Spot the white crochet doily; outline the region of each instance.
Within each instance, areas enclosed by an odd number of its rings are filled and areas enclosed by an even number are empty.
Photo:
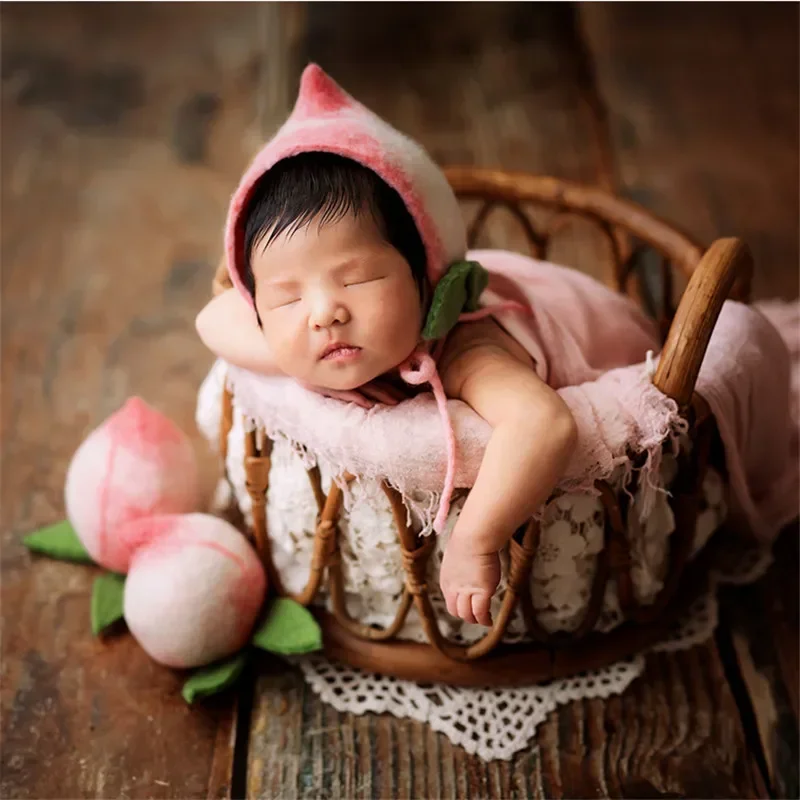
[[[529,746],[539,724],[560,705],[577,699],[603,698],[623,692],[645,669],[644,653],[604,668],[524,688],[502,689],[476,689],[437,685],[422,685],[389,677],[366,673],[319,656],[313,656],[294,659],[312,690],[338,711],[361,715],[367,713],[389,713],[399,718],[408,718],[429,724],[433,730],[444,734],[455,744],[487,761],[512,759],[515,754]],[[695,602],[666,639],[651,649],[658,652],[686,649],[706,641],[712,634],[718,621],[716,590],[718,583],[748,583],[761,576],[772,561],[768,553],[753,554],[735,570],[723,574],[716,571],[712,576],[709,591]]]

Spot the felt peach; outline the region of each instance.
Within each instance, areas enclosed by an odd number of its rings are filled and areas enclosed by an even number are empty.
[[[232,654],[246,645],[263,603],[266,589],[266,575],[256,552],[241,533],[227,522],[211,515],[197,513],[185,515],[163,515],[131,522],[118,532],[124,541],[139,544],[131,561],[124,589],[124,616],[129,629],[144,650],[155,660],[167,666],[182,668],[201,666]]]
[[[114,532],[129,521],[156,514],[187,513],[198,509],[200,498],[196,460],[190,440],[171,420],[137,397],[133,397],[86,438],[74,455],[67,471],[65,494],[67,516],[86,549],[96,562],[116,572],[126,573],[132,552]]]

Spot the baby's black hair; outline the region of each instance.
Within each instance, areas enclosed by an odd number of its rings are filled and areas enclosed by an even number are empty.
[[[402,255],[409,265],[422,299],[425,295],[426,259],[424,244],[413,219],[399,194],[369,169],[348,158],[325,152],[309,152],[281,160],[260,179],[244,211],[245,227],[243,283],[255,302],[255,285],[251,257],[254,248],[265,240],[267,245],[286,231],[292,232],[317,219],[323,224],[341,219],[347,214],[371,213],[385,240]]]

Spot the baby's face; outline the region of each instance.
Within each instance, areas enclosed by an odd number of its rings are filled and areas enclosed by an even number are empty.
[[[267,246],[259,245],[253,251],[251,260],[255,283],[256,304],[275,364],[286,374],[320,387],[341,390],[353,389],[396,367],[409,356],[418,342],[422,321],[419,295],[409,265],[401,255],[383,239],[371,215],[365,212],[357,217],[347,214],[340,220],[320,226],[315,221],[289,235],[283,234]]]

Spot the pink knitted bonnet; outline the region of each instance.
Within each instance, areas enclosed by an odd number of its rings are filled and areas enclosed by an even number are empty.
[[[415,222],[426,249],[428,277],[432,286],[436,285],[451,263],[463,259],[467,249],[465,228],[457,200],[444,175],[421,146],[396,130],[348,94],[316,64],[311,64],[303,71],[298,98],[290,116],[274,137],[259,152],[247,170],[233,196],[226,223],[225,242],[228,268],[233,284],[252,305],[252,300],[241,281],[244,258],[244,221],[242,213],[259,179],[279,161],[305,152],[327,152],[348,158],[368,168],[399,193]]]

